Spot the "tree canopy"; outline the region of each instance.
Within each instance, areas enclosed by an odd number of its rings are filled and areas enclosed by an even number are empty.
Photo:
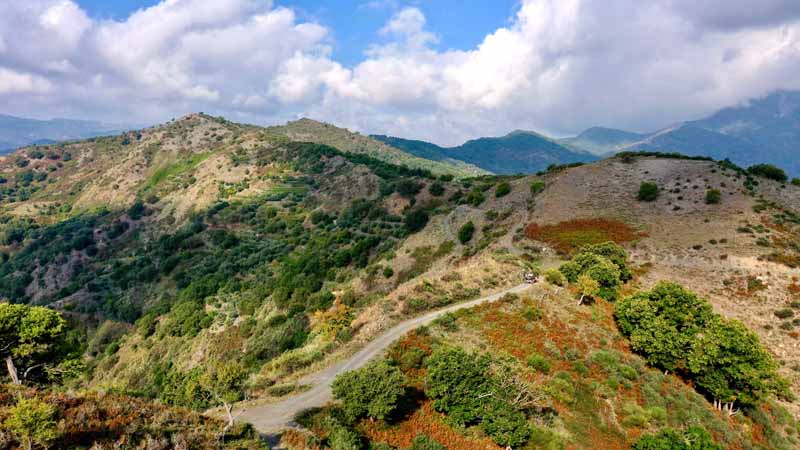
[[[399,399],[404,393],[404,376],[398,368],[391,366],[384,361],[379,361],[370,364],[360,369],[344,373],[336,377],[332,385],[333,394],[335,398],[342,401],[342,407],[348,419],[355,420],[364,416],[382,420],[388,418],[397,406]]]
[[[66,323],[59,313],[44,307],[34,307],[25,305],[0,303],[0,357],[5,360],[9,376],[15,383],[19,383],[33,375],[33,371],[37,369],[45,369],[49,365],[54,365],[58,363],[57,352],[64,343],[66,328]],[[44,370],[37,370],[36,373],[45,373]]]

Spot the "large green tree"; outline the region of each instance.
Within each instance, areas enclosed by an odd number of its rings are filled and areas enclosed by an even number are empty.
[[[4,358],[10,379],[16,384],[20,384],[35,373],[44,373],[48,366],[55,366],[58,362],[58,351],[64,345],[66,329],[66,323],[59,313],[47,308],[16,304],[0,303],[0,358]]]
[[[493,394],[492,385],[488,382],[487,377],[490,361],[488,357],[471,354],[460,348],[448,348],[437,350],[427,361],[426,393],[434,400],[434,407],[439,411],[444,412],[457,423],[463,425],[476,423],[481,419],[484,406]]]
[[[691,343],[688,361],[688,368],[698,387],[704,390],[718,402],[717,406],[732,412],[736,401],[752,406],[767,393],[775,391],[775,375],[778,366],[770,354],[762,347],[756,334],[736,320],[728,320],[718,317],[709,324]]]
[[[344,373],[336,377],[332,385],[333,394],[336,399],[341,400],[343,409],[349,420],[355,420],[364,416],[377,419],[387,419],[396,408],[399,400],[405,391],[405,381],[404,376],[398,368],[391,366],[384,361],[379,361],[371,363],[360,369]]]
[[[651,291],[643,291],[618,301],[615,307],[615,315],[622,333],[629,337],[633,349],[643,354],[650,364],[667,370],[674,371],[686,367],[689,346],[695,335],[709,323],[714,316],[709,303],[676,283],[660,282]]]

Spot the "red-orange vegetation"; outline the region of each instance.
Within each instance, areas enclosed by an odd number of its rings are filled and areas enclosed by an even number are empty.
[[[641,236],[635,229],[623,222],[614,219],[602,218],[576,219],[555,224],[543,225],[532,223],[525,228],[525,236],[536,241],[545,242],[561,254],[568,255],[587,245],[597,244],[611,241],[619,244],[636,240]]]
[[[426,434],[451,449],[476,450],[496,450],[503,449],[487,438],[469,437],[461,435],[446,423],[444,415],[435,411],[430,401],[425,401],[414,413],[400,422],[396,423],[389,427],[379,421],[363,421],[359,427],[360,431],[366,435],[371,442],[383,442],[399,448],[408,448],[415,437],[420,434]]]

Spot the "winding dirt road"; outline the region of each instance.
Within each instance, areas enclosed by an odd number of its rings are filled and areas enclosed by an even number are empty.
[[[474,300],[449,306],[400,323],[383,333],[352,356],[331,366],[326,369],[307,376],[298,382],[302,385],[311,385],[310,389],[298,394],[290,396],[275,403],[253,406],[245,409],[238,417],[238,421],[251,423],[259,432],[267,434],[279,432],[289,427],[298,426],[293,420],[297,413],[310,408],[322,406],[332,400],[331,383],[338,374],[359,368],[380,355],[396,340],[413,329],[427,324],[446,313],[498,300],[507,293],[520,293],[528,289],[530,285],[522,284],[501,292]]]

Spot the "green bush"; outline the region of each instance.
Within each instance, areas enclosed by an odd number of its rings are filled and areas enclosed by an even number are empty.
[[[475,226],[472,221],[468,221],[468,222],[461,226],[458,232],[459,241],[465,245],[472,240],[475,230]]]
[[[427,224],[429,220],[428,213],[421,209],[417,209],[412,211],[405,216],[404,222],[407,230],[411,233],[415,233],[423,229]]]
[[[800,178],[792,178],[791,183],[792,185],[796,186],[800,186]]]
[[[540,193],[545,189],[546,185],[544,181],[540,180],[536,180],[532,182],[530,187],[531,193],[535,195]]]
[[[714,442],[710,434],[700,427],[694,426],[684,431],[669,429],[663,430],[656,434],[646,435],[639,438],[632,448],[632,450],[721,450],[725,447]]]
[[[445,193],[445,189],[442,183],[441,183],[437,181],[431,184],[428,189],[430,194],[437,197],[442,195]]]
[[[530,435],[530,431],[524,414],[510,407],[507,403],[500,401],[489,401],[483,416],[482,426],[487,435],[495,442],[501,446],[512,448],[520,448],[528,439]]]
[[[487,357],[469,353],[459,348],[445,348],[435,351],[427,360],[426,394],[434,400],[434,408],[445,413],[456,423],[462,425],[478,423],[483,414],[483,406],[482,397],[491,394],[492,390],[487,374],[490,361]]]
[[[541,373],[545,374],[549,373],[550,369],[550,363],[547,358],[540,354],[535,352],[527,358],[527,362],[528,366]]]
[[[384,361],[371,363],[360,369],[344,373],[336,377],[332,385],[333,397],[342,401],[343,409],[347,417],[352,421],[364,416],[384,420],[396,409],[399,400],[405,391],[404,385],[405,381],[403,374],[398,368],[389,365]]]
[[[328,443],[331,450],[361,450],[363,446],[362,438],[354,431],[342,426],[335,427],[328,437]]]
[[[510,193],[512,189],[510,184],[507,182],[501,182],[501,183],[497,185],[495,192],[495,197],[498,198],[504,197]]]
[[[705,199],[705,203],[710,205],[713,204],[719,204],[721,201],[721,193],[719,190],[715,189],[709,189],[706,193]]]
[[[769,164],[759,164],[751,166],[747,169],[749,173],[766,178],[780,182],[786,182],[788,178],[787,174],[781,169],[773,165]]]
[[[15,405],[7,411],[7,418],[3,424],[5,429],[13,433],[26,448],[31,449],[35,444],[44,447],[58,435],[57,416],[57,411],[55,407],[35,398],[29,399],[20,397]]]
[[[641,183],[637,197],[641,201],[650,202],[654,201],[658,198],[659,192],[659,188],[657,184],[650,182]]]
[[[447,450],[447,447],[436,441],[430,437],[424,434],[420,434],[413,439],[412,444],[409,450]]]
[[[388,267],[388,266],[384,268],[383,273],[384,277],[388,279],[389,278],[390,278],[394,275],[394,271],[392,267]]]
[[[563,286],[567,284],[567,280],[563,273],[557,269],[550,269],[545,272],[545,280],[550,283],[557,286]]]

